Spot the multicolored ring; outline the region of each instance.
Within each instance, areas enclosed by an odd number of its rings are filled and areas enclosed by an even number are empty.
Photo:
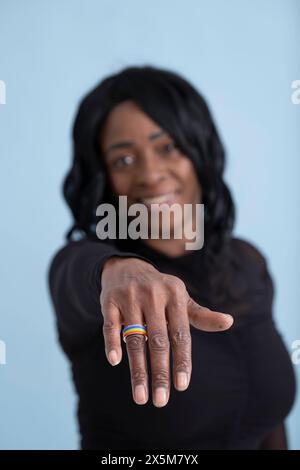
[[[147,325],[145,324],[143,325],[137,324],[133,325],[130,325],[126,326],[123,330],[123,339],[126,344],[126,337],[132,334],[141,334],[145,336],[146,342],[148,338],[147,333]]]

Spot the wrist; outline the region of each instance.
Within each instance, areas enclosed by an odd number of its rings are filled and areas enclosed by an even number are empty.
[[[132,268],[137,270],[142,267],[144,269],[146,268],[152,270],[156,269],[152,264],[144,260],[137,257],[129,257],[117,256],[113,255],[107,259],[104,264],[102,270],[102,279],[114,271],[118,269],[126,269],[127,271]]]

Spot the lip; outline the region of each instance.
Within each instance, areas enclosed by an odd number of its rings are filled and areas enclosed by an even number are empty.
[[[168,191],[164,191],[159,193],[149,193],[145,194],[135,199],[139,202],[141,202],[145,199],[149,199],[163,197],[169,195],[170,195],[170,199],[178,196],[181,192],[179,189],[175,189],[175,190]]]

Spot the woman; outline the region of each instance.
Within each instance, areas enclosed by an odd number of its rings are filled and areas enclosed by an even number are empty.
[[[67,235],[68,242],[55,256],[49,269],[49,283],[56,315],[60,342],[71,363],[74,382],[79,399],[78,415],[82,449],[283,449],[287,447],[283,422],[291,408],[295,393],[294,375],[288,354],[272,318],[273,285],[264,256],[249,242],[233,237],[234,207],[230,193],[223,180],[224,151],[206,103],[196,90],[181,77],[168,71],[147,66],[128,68],[102,81],[81,103],[74,125],[74,159],[64,184],[64,195],[74,217],[74,224]],[[118,196],[127,196],[128,205],[139,203],[146,207],[150,235],[152,207],[176,204],[180,206],[204,204],[204,244],[202,249],[186,250],[186,237],[175,238],[175,229],[183,220],[172,216],[169,239],[163,237],[161,227],[157,238],[123,238],[100,240],[96,232],[98,220],[97,207],[103,202],[117,207]],[[195,226],[196,211],[192,212],[191,224]]]

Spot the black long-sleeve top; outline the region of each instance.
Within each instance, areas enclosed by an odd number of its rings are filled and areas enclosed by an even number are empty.
[[[265,257],[249,242],[232,237],[230,245],[232,267],[236,277],[231,279],[232,285],[236,287],[234,296],[226,295],[221,304],[217,304],[210,291],[203,268],[202,250],[188,252],[176,258],[170,257],[147,246],[141,241],[131,242],[130,251],[98,240],[85,239],[70,242],[56,253],[49,267],[49,285],[57,322],[59,341],[71,364],[73,378],[78,396],[78,418],[82,449],[258,449],[266,435],[286,418],[295,398],[295,380],[290,358],[272,317],[273,285]],[[133,401],[128,359],[125,344],[122,340],[123,358],[120,364],[113,368],[106,359],[102,329],[103,321],[99,299],[101,288],[101,273],[104,263],[110,256],[135,256],[148,260],[162,272],[177,276],[185,282],[190,296],[197,302],[212,309],[232,314],[236,322],[228,331],[213,333],[201,331],[191,326],[193,370],[189,387],[185,392],[176,391],[172,383],[169,403],[160,409],[152,404],[151,387],[148,403],[140,406]],[[151,371],[149,366],[149,386],[151,378]]]

